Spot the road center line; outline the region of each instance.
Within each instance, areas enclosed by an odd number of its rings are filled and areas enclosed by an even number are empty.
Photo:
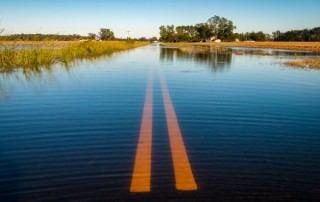
[[[151,177],[151,161],[152,139],[152,124],[153,102],[153,82],[152,75],[149,75],[147,87],[143,114],[139,138],[135,159],[134,171],[133,172],[130,190],[132,192],[150,192],[151,188],[150,189]]]
[[[166,82],[164,77],[160,72],[160,79],[162,92],[163,102],[164,100],[165,111],[168,129],[170,144],[173,162],[175,175],[176,185],[176,190],[197,190],[197,185],[193,176],[193,175],[185,148],[183,140],[177,119],[176,115],[169,93]]]

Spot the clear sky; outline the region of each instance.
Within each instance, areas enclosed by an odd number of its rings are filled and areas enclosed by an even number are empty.
[[[159,26],[171,24],[176,25],[193,25],[197,23],[205,22],[212,16],[217,15],[228,18],[233,21],[237,28],[234,32],[263,31],[271,34],[274,30],[287,31],[293,29],[298,29],[320,27],[320,0],[130,0],[84,0],[51,0],[0,0],[0,27],[5,28],[5,34],[22,33],[42,33],[77,34],[86,35],[90,32],[97,33],[100,28],[109,28],[115,33],[116,37],[126,37],[129,30],[131,37],[146,37],[159,36]]]

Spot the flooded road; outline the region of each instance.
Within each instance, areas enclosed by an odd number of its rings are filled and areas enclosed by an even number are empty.
[[[69,66],[58,65],[54,67],[27,71],[1,72],[0,80],[0,201],[208,201],[320,201],[320,71],[290,68],[282,65],[283,61],[298,57],[317,57],[304,52],[267,50],[268,54],[255,55],[246,49],[235,48],[232,52],[191,53],[173,48],[152,45],[90,61],[79,61]]]

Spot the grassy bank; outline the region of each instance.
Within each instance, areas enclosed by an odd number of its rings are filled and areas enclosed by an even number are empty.
[[[9,70],[15,68],[31,68],[43,66],[50,66],[56,63],[68,63],[73,61],[77,59],[82,59],[98,57],[104,55],[110,54],[117,51],[121,51],[149,44],[146,42],[123,42],[115,41],[105,42],[87,41],[85,42],[52,42],[24,44],[19,43],[7,44],[2,44],[0,51],[0,70],[4,71]],[[24,45],[32,45],[30,46],[22,46]]]
[[[162,45],[174,46],[178,47],[187,46],[208,46],[215,47],[219,46],[228,47],[236,47],[257,48],[265,48],[280,49],[291,50],[306,51],[310,51],[320,53],[320,42],[222,42],[220,43],[162,43]]]

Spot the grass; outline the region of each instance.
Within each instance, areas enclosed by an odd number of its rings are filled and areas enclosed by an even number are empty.
[[[219,46],[228,47],[236,47],[257,48],[265,48],[280,49],[291,50],[306,51],[310,51],[320,53],[320,42],[225,42],[217,43],[211,42],[213,43],[162,43],[162,45],[173,46],[179,47],[186,46],[195,46],[193,45],[202,46],[208,46],[215,47]]]
[[[87,41],[83,42],[48,42],[20,43],[2,44],[2,48],[0,45],[0,71],[5,71],[16,68],[37,68],[41,66],[49,67],[53,64],[58,63],[64,63],[66,64],[73,61],[77,59],[83,59],[99,57],[100,56],[110,54],[114,52],[126,50],[141,46],[149,44],[146,42],[126,42],[114,41],[106,42]],[[25,47],[20,45],[32,45]]]

